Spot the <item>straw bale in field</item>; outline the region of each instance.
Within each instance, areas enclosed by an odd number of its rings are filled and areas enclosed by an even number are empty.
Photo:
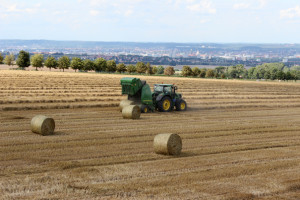
[[[41,115],[36,115],[38,116],[33,117],[31,121],[31,128],[32,132],[37,133],[43,135],[50,135],[54,133],[55,125],[54,119]]]
[[[180,155],[182,148],[182,142],[181,137],[177,134],[166,133],[162,134],[159,134],[155,136],[153,145],[155,153],[159,154],[172,155]]]
[[[124,107],[122,111],[122,115],[124,119],[138,119],[140,118],[141,110],[139,106],[135,105],[131,105]]]
[[[123,109],[123,108],[130,105],[134,105],[136,103],[134,101],[128,100],[123,100],[120,102],[119,109],[121,113]]]

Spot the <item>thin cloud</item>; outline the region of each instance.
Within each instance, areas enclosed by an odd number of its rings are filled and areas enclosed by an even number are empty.
[[[268,1],[269,0],[259,0],[259,4],[258,9],[262,9],[263,8],[267,5]]]
[[[281,10],[280,13],[280,18],[287,18],[291,19],[295,18],[300,17],[300,6],[295,6],[297,7],[287,9],[285,10]]]
[[[128,10],[123,14],[128,17],[129,16],[133,14],[133,10]]]
[[[99,11],[95,10],[91,10],[89,11],[90,15],[95,16],[99,15]]]
[[[216,9],[213,6],[211,1],[207,0],[202,0],[200,3],[187,5],[187,9],[189,9],[191,11],[203,13],[215,14],[216,13]],[[194,0],[186,0],[186,2],[190,3],[194,3]]]
[[[3,5],[4,9],[4,13],[5,11],[8,16],[8,13],[26,13],[31,14],[36,13],[41,6],[41,4],[36,4],[31,7],[24,7],[23,5],[23,7],[16,4],[10,4],[6,3],[4,4]]]
[[[242,9],[246,9],[250,7],[250,4],[244,3],[236,3],[238,4],[234,4],[233,7],[234,9],[238,10]]]
[[[23,10],[17,8],[17,4],[14,4],[10,5],[6,5],[6,12],[19,12]]]
[[[105,4],[109,1],[105,0],[91,0],[90,3],[91,6],[103,6],[103,4]],[[85,1],[81,1],[79,2],[83,2]]]
[[[245,1],[233,4],[233,9],[238,10],[250,9],[255,10],[263,9],[268,4],[268,0],[254,0],[256,1],[252,1],[252,3],[249,3],[249,1]]]

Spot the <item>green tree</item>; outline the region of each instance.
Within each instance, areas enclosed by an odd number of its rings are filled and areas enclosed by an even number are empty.
[[[13,63],[15,59],[14,55],[12,54],[8,55],[6,55],[4,61],[4,63],[10,66],[14,64]]]
[[[107,67],[106,71],[109,72],[115,72],[116,70],[116,62],[114,60],[110,60],[108,61],[107,62]]]
[[[51,68],[57,69],[56,68],[58,67],[58,63],[56,59],[54,57],[50,56],[45,60],[45,66],[50,69],[51,72]]]
[[[157,66],[153,66],[152,69],[153,74],[157,74],[157,70],[158,70]]]
[[[226,69],[227,73],[227,76],[230,78],[238,78],[238,71],[235,66],[234,66],[227,67],[227,71]]]
[[[181,74],[183,74],[181,75],[187,77],[188,76],[192,76],[193,74],[193,72],[190,66],[183,66]]]
[[[95,70],[95,63],[89,59],[87,59],[83,61],[83,70],[86,71],[90,71]]]
[[[253,79],[259,79],[260,77],[260,72],[259,74],[260,70],[257,65],[254,69],[253,73],[253,77],[252,75]]]
[[[293,78],[293,77],[290,71],[288,71],[284,74],[286,74],[285,79],[288,80],[292,80]]]
[[[266,72],[264,77],[266,78],[264,79],[268,79],[275,80],[276,79],[276,75],[279,70],[279,69],[275,67],[273,67],[269,68]]]
[[[136,66],[131,64],[127,66],[127,72],[131,74],[132,73],[136,72]]]
[[[204,68],[200,70],[199,77],[201,78],[205,78],[206,74],[206,69]]]
[[[149,62],[146,64],[146,69],[147,67],[146,72],[146,74],[150,75],[154,74],[153,71],[153,69]]]
[[[4,59],[1,53],[0,54],[0,64],[4,63],[3,62],[3,58]]]
[[[222,74],[226,74],[225,73],[226,68],[222,66],[218,66],[220,67],[217,67],[214,69],[215,77],[221,77]]]
[[[107,61],[103,58],[98,58],[94,61],[95,63],[95,71],[98,72],[106,71],[107,67]]]
[[[19,53],[16,63],[19,67],[23,69],[30,66],[30,56],[29,52],[27,52],[23,50],[22,49]]]
[[[286,66],[285,65],[282,71],[285,73],[289,72],[290,70],[290,68]]]
[[[122,73],[126,72],[127,69],[125,64],[123,63],[119,63],[116,67],[116,71],[120,73]]]
[[[272,80],[279,78],[277,76],[279,71],[288,70],[285,67],[283,63],[264,63],[264,64],[256,66],[256,68],[253,72],[253,77],[254,75],[257,78],[273,79]]]
[[[168,75],[169,76],[174,75],[175,71],[174,67],[170,66],[168,67],[166,67],[164,71],[164,75]]]
[[[163,74],[164,72],[164,67],[160,65],[160,66],[157,67],[157,71],[156,74]]]
[[[146,67],[145,63],[141,62],[138,62],[136,65],[136,72],[142,74],[140,73],[145,73],[147,69],[147,65]]]
[[[240,64],[235,66],[237,71],[237,78],[244,78],[247,72],[247,71],[244,66],[245,65]]]
[[[31,59],[31,65],[36,68],[37,71],[37,68],[42,68],[44,65],[44,58],[42,54],[36,54],[32,56]]]
[[[198,67],[194,67],[192,70],[193,77],[194,76],[199,76],[200,72],[200,69]]]
[[[300,79],[300,70],[296,70],[294,69],[290,71],[293,81],[294,79],[295,81]]]
[[[75,69],[75,73],[77,70],[82,70],[84,65],[82,59],[77,57],[73,57],[71,61],[70,66],[74,71]]]
[[[254,71],[257,69],[254,67],[252,67],[248,69],[248,77],[249,79],[253,79],[258,78],[254,76]]]
[[[286,74],[282,71],[278,71],[277,74],[277,79],[280,80],[285,80],[286,76]]]
[[[239,65],[227,67],[226,70],[227,76],[230,78],[242,78],[247,76],[247,71],[244,66],[244,65],[239,64]]]
[[[212,69],[208,69],[206,72],[206,73],[205,77],[208,78],[213,78],[214,76],[214,70]]]
[[[69,69],[70,65],[70,60],[68,56],[63,56],[59,58],[58,61],[58,68],[63,70],[63,73],[65,69]]]
[[[266,69],[265,65],[258,65],[257,67],[256,65],[256,70],[254,72],[254,76],[255,74],[257,78],[260,79],[264,78],[264,74],[266,73]]]

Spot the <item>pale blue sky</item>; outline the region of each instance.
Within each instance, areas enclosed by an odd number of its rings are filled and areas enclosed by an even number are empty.
[[[0,39],[38,39],[61,40],[106,41],[160,42],[218,42],[225,43],[236,42],[259,43],[300,43],[300,0],[25,0],[0,0]]]

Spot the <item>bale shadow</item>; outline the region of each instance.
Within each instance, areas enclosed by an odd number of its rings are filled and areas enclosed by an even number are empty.
[[[53,131],[55,132],[51,135],[46,135],[49,137],[53,136],[57,136],[70,135],[66,133],[61,131]]]
[[[25,117],[17,116],[13,116],[11,117],[9,118],[11,119],[15,119],[13,120],[22,119],[28,119]]]
[[[186,152],[182,152],[179,157],[191,157],[198,156],[201,155],[194,152],[188,151],[184,151]]]
[[[4,114],[3,117],[5,119],[12,120],[16,120],[29,119],[29,118],[21,116],[12,115],[6,114]]]

